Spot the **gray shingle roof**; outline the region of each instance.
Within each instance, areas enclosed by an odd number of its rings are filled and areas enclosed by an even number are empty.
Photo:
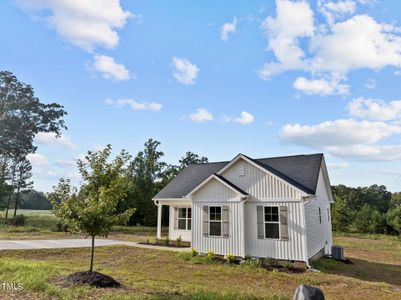
[[[289,156],[254,159],[247,157],[260,166],[305,192],[309,194],[315,194],[323,154],[317,154]],[[154,197],[155,199],[166,198],[181,198],[185,196],[198,185],[211,175],[218,172],[229,163],[229,161],[221,162],[189,165],[182,171]]]

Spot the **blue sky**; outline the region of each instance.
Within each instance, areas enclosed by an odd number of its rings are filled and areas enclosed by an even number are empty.
[[[240,152],[253,157],[261,157],[324,152],[333,184],[361,185],[384,184],[391,190],[401,190],[401,86],[401,2],[358,0],[330,1],[176,1],[60,0],[0,1],[0,32],[2,39],[0,50],[0,68],[11,71],[22,81],[31,84],[42,101],[61,103],[69,113],[66,119],[68,129],[60,140],[42,134],[36,138],[38,153],[29,156],[34,168],[35,188],[48,192],[60,177],[71,177],[75,182],[79,179],[73,162],[88,150],[98,149],[110,143],[116,152],[123,148],[135,155],[149,137],[159,140],[167,162],[174,163],[188,150],[208,157],[211,161],[228,160]]]

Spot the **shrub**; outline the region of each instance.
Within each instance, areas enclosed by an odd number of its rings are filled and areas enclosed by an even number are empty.
[[[213,259],[215,255],[215,253],[211,250],[210,249],[207,253],[207,255],[208,257]]]
[[[192,248],[191,247],[190,253],[192,258],[193,257],[198,256],[198,251],[196,249]]]
[[[294,268],[293,264],[289,262],[285,262],[283,265],[284,268],[288,270],[290,270]]]
[[[268,257],[264,259],[264,261],[267,265],[272,266],[274,266],[278,264],[277,260],[273,258],[269,257]]]
[[[170,245],[170,240],[167,236],[164,240],[164,244],[167,246]]]
[[[181,251],[183,252],[178,252],[177,256],[178,258],[183,260],[186,261],[190,261],[192,257],[191,252],[189,251]]]
[[[262,261],[261,259],[257,258],[249,257],[245,257],[245,259],[242,264],[243,266],[247,266],[253,268],[259,268],[263,266]]]
[[[176,240],[176,246],[179,247],[181,246],[182,239],[181,234]]]
[[[228,263],[230,263],[230,264],[235,262],[235,256],[232,254],[230,253],[226,255],[225,258]]]
[[[26,219],[24,215],[22,213],[21,215],[17,215],[13,220],[13,225],[16,226],[24,226],[26,223]]]

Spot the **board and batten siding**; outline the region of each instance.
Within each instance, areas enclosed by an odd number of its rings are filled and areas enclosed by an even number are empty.
[[[175,211],[175,207],[191,207],[191,205],[176,205],[172,206],[169,206],[169,229],[168,236],[170,240],[175,240],[180,237],[181,237],[182,241],[191,242],[191,230],[181,230],[177,228],[177,229],[174,228],[174,224],[175,216],[174,218]]]
[[[245,256],[244,231],[244,203],[239,200],[238,194],[216,180],[214,178],[192,196],[192,201],[192,247],[201,253],[206,253],[212,251],[218,255],[225,255],[230,253],[236,256]],[[203,236],[203,206],[228,206],[228,237]]]
[[[300,190],[292,186],[280,178],[274,175],[264,171],[242,159],[240,159],[226,170],[221,175],[231,182],[245,191],[253,197],[251,198],[264,199],[300,199],[302,195]],[[240,169],[244,175],[240,177]]]
[[[245,209],[245,249],[246,255],[265,258],[267,257],[286,260],[307,261],[305,240],[304,236],[305,232],[303,216],[303,203],[295,199],[292,201],[270,201],[248,202],[244,203]],[[259,239],[257,235],[257,206],[287,206],[288,240],[272,239]]]
[[[331,213],[329,199],[322,172],[320,169],[316,193],[316,197],[310,199],[305,205],[305,216],[307,244],[308,258],[310,258],[324,248],[325,254],[331,254],[332,238]],[[320,209],[322,222],[319,221],[319,207]]]

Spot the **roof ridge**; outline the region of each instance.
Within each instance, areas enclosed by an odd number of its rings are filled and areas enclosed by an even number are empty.
[[[256,158],[253,160],[273,159],[280,158],[286,158],[295,157],[306,156],[319,155],[323,155],[325,154],[320,152],[318,153],[305,154],[291,155],[275,156],[259,158]]]

